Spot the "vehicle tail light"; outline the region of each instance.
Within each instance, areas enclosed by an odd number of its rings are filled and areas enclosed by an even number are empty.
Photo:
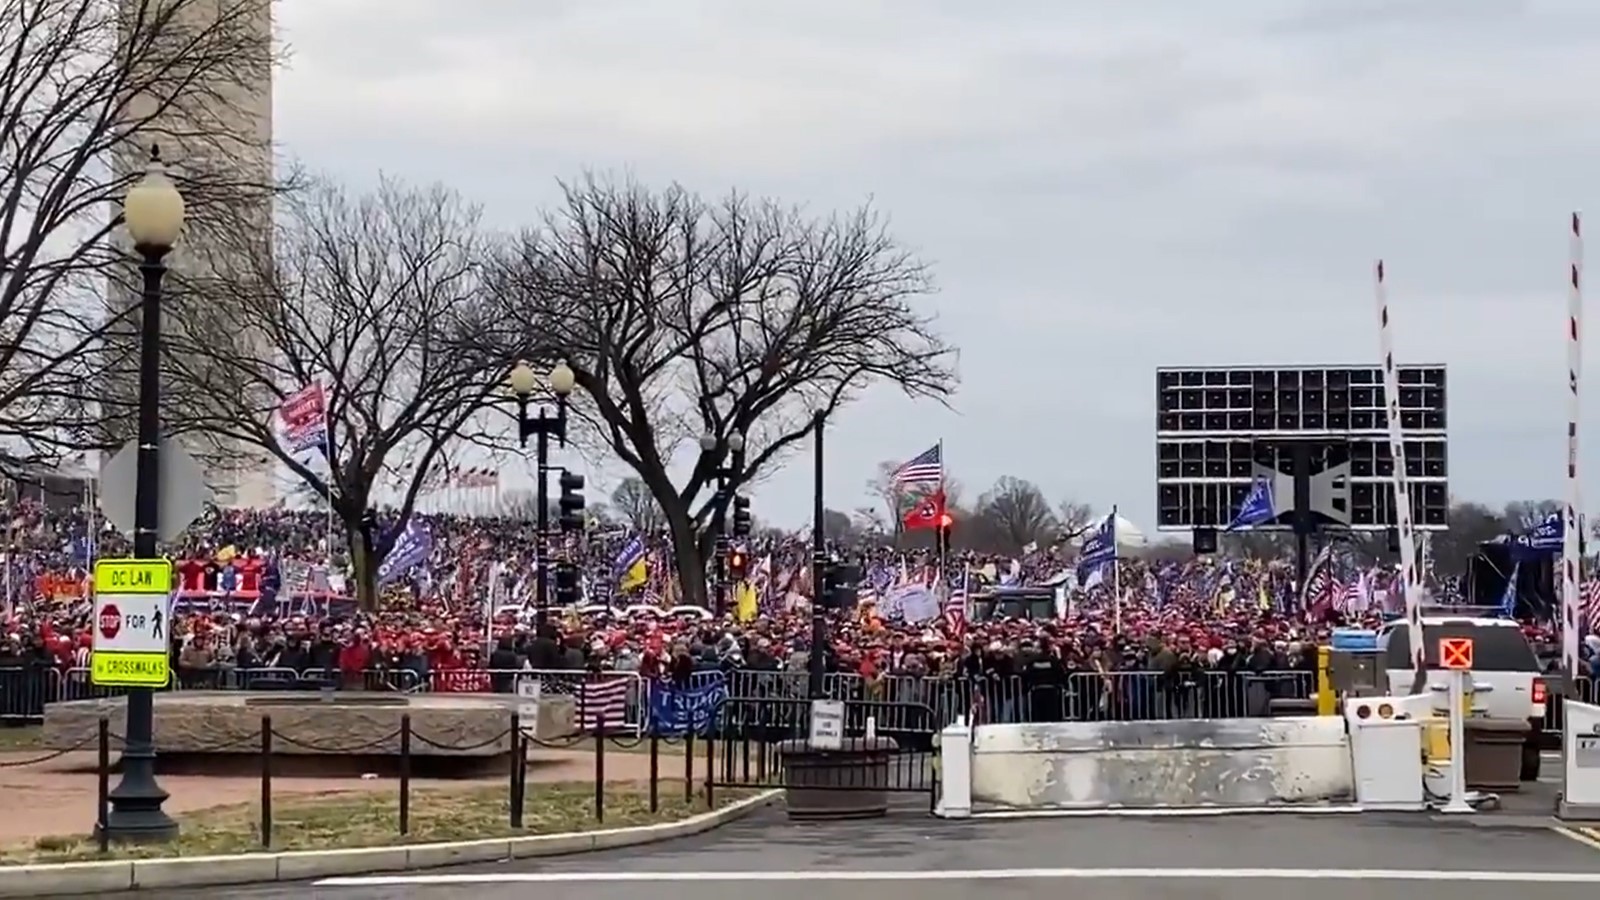
[[[1547,701],[1547,686],[1545,681],[1541,678],[1537,678],[1533,680],[1532,689],[1532,702],[1538,704],[1545,704]]]

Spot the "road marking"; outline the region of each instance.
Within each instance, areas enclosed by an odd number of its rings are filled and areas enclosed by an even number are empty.
[[[806,871],[518,872],[442,875],[402,875],[325,878],[314,883],[315,887],[353,887],[444,886],[558,883],[740,882],[914,882],[940,880],[990,881],[1005,880],[1144,880],[1167,879],[1307,881],[1311,880],[1575,884],[1600,885],[1600,872],[1399,870],[1395,869],[1148,868],[1029,868],[1015,869],[872,871]]]
[[[1566,837],[1600,851],[1600,828],[1585,826],[1571,825],[1573,826],[1552,826],[1552,830]]]
[[[1600,838],[1595,835],[1591,829],[1581,827],[1557,826],[1551,826],[1551,830],[1569,839],[1585,845],[1593,849],[1600,850]]]

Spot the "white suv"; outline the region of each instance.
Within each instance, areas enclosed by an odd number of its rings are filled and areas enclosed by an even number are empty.
[[[1507,619],[1479,618],[1446,615],[1422,617],[1427,666],[1433,681],[1447,672],[1439,667],[1439,640],[1445,638],[1470,638],[1473,642],[1473,680],[1493,687],[1480,701],[1488,716],[1496,718],[1525,718],[1532,726],[1522,752],[1521,778],[1526,782],[1539,778],[1541,737],[1547,701],[1547,689],[1536,655],[1517,622]],[[1399,696],[1410,694],[1414,680],[1406,621],[1388,622],[1378,630],[1377,643],[1384,661],[1390,695]]]

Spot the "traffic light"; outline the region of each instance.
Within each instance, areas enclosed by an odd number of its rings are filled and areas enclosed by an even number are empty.
[[[736,494],[733,499],[733,536],[742,538],[750,536],[752,529],[752,517],[750,511],[751,500],[747,497]]]
[[[744,580],[747,576],[747,569],[748,561],[745,552],[739,548],[729,552],[728,561],[728,567],[730,579],[735,582]]]
[[[558,502],[558,526],[560,531],[567,534],[582,532],[585,526],[584,512],[586,503],[583,491],[585,480],[583,476],[572,472],[563,471],[558,480],[560,495]]]
[[[556,564],[554,576],[554,587],[555,601],[557,605],[569,607],[579,604],[579,581],[577,565],[563,561]]]

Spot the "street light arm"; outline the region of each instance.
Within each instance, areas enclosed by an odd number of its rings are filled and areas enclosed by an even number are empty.
[[[568,437],[567,437],[569,421],[569,398],[567,394],[557,394],[556,413],[553,426],[558,445],[563,449],[567,448]]]

